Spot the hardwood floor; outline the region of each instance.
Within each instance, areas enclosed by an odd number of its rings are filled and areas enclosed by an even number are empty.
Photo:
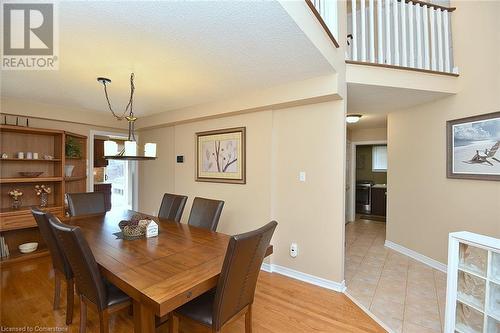
[[[253,332],[282,332],[287,333],[304,332],[367,332],[374,333],[386,332],[343,294],[337,293],[276,274],[261,272],[259,278],[253,310]],[[52,310],[52,302],[54,283],[54,275],[51,269],[50,259],[45,257],[2,268],[1,273],[1,289],[0,300],[1,304],[0,321],[2,327],[46,327],[52,329],[57,326],[60,332],[78,332],[79,318],[79,302],[75,301],[73,324],[66,330],[65,321],[65,305],[63,301],[59,310]],[[127,311],[123,311],[110,318],[110,332],[133,332],[133,319]],[[89,308],[87,332],[91,333],[98,332],[98,318],[95,312]],[[225,327],[224,333],[244,332],[244,317]],[[188,326],[181,321],[180,332],[189,333],[200,332],[199,327],[195,328]],[[60,300],[65,300],[64,288]]]

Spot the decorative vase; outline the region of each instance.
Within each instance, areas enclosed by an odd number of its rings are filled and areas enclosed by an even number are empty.
[[[74,169],[74,165],[66,165],[65,168],[65,176],[67,177],[71,177]]]
[[[22,202],[21,199],[20,199],[16,197],[17,198],[13,198],[12,207],[14,209],[18,209],[22,206]]]
[[[43,193],[40,194],[40,207],[46,207],[48,204],[48,193],[43,192]]]

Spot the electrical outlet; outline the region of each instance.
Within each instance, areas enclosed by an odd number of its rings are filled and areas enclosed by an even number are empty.
[[[297,257],[298,253],[298,244],[296,243],[291,243],[290,248],[290,256],[293,258]]]

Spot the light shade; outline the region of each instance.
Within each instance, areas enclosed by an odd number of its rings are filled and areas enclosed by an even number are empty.
[[[146,143],[144,147],[144,155],[147,157],[156,157],[156,144],[154,143]]]
[[[359,114],[351,114],[346,116],[346,122],[349,123],[357,123],[360,119],[363,116]]]
[[[137,154],[137,143],[134,141],[125,141],[124,144],[125,149],[124,150],[124,155],[127,156],[136,156]]]
[[[104,155],[107,156],[112,156],[118,154],[118,147],[117,143],[111,140],[106,140],[104,143]]]

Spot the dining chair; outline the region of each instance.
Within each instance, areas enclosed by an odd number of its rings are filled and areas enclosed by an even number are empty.
[[[100,333],[109,333],[109,315],[125,308],[130,307],[131,303],[129,296],[124,293],[114,285],[103,279],[94,256],[90,248],[79,227],[71,226],[63,224],[57,218],[49,216],[49,222],[59,244],[69,262],[73,272],[76,285],[80,300],[80,333],[84,333],[86,329],[87,315],[87,307],[89,304],[94,305],[97,309],[99,314],[100,328]]]
[[[74,216],[105,213],[106,212],[105,203],[105,197],[104,193],[100,192],[86,192],[82,193],[66,193],[70,215]]]
[[[211,328],[212,332],[221,332],[223,326],[245,314],[245,333],[252,333],[252,307],[258,275],[266,252],[277,224],[275,220],[258,229],[239,235],[232,236],[229,242],[218,283],[216,288],[198,297],[182,306],[168,316],[169,333],[178,333],[178,321],[186,319]]]
[[[40,231],[40,233],[47,246],[52,259],[52,264],[54,272],[55,286],[53,306],[54,310],[58,309],[60,305],[61,282],[61,278],[64,278],[66,285],[66,324],[68,325],[72,323],[73,316],[74,294],[74,284],[73,273],[69,263],[61,250],[49,223],[49,218],[48,214],[35,208],[31,210]]]
[[[165,193],[163,197],[158,215],[158,217],[164,219],[173,220],[176,222],[180,222],[183,212],[187,200],[187,196]]]
[[[195,197],[190,213],[188,224],[193,226],[202,228],[207,229],[211,231],[216,231],[217,227],[224,204],[224,201],[218,200],[208,199],[199,197]]]

